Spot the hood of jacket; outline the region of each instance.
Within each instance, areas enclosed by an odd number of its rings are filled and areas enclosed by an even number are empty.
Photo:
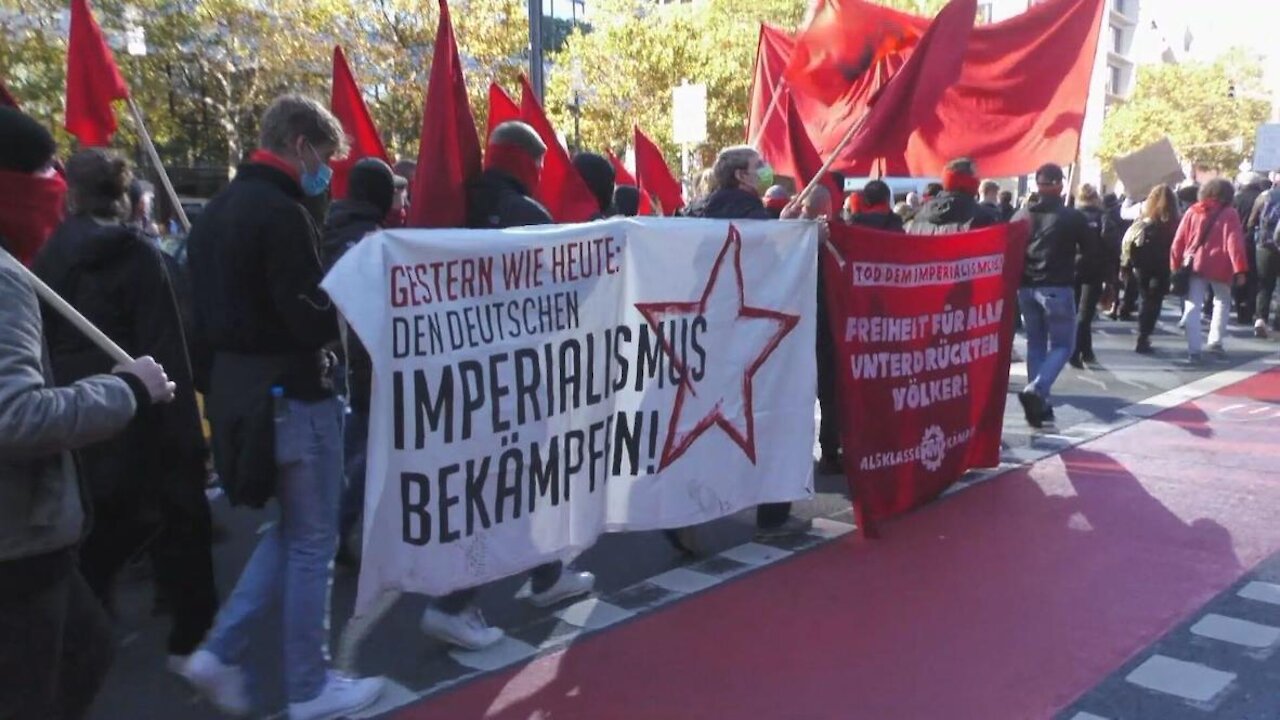
[[[381,229],[381,223],[385,216],[371,202],[354,200],[342,200],[336,202],[331,206],[321,241],[321,256],[327,270],[343,254],[366,235]]]
[[[922,207],[915,217],[913,221],[936,225],[948,225],[969,222],[975,215],[979,204],[973,196],[963,193],[958,193],[951,191],[943,191]]]

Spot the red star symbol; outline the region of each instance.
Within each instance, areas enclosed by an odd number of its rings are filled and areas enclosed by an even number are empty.
[[[752,384],[754,376],[782,341],[799,322],[799,316],[746,305],[741,264],[742,241],[738,229],[730,224],[728,237],[713,266],[701,298],[692,302],[636,303],[636,308],[662,340],[662,348],[681,377],[662,454],[660,469],[668,467],[713,425],[718,425],[752,462],[756,462]],[[690,322],[699,315],[705,318],[707,330],[700,343],[708,351],[703,378],[695,381],[661,325],[668,320],[687,318]],[[700,417],[691,428],[683,429],[681,421],[691,399],[699,406]]]

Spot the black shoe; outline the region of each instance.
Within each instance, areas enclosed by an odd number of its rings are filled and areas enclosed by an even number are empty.
[[[1133,316],[1132,312],[1121,312],[1119,316],[1119,320],[1125,322],[1129,322],[1133,320]]]
[[[1025,390],[1018,394],[1018,398],[1024,410],[1024,415],[1027,422],[1032,428],[1038,429],[1043,426],[1045,412],[1046,410],[1045,402],[1035,391]]]
[[[1054,412],[1054,408],[1046,403],[1044,411],[1041,415],[1042,424],[1056,424],[1056,418]]]
[[[1068,362],[1070,366],[1076,369],[1083,370],[1085,366],[1080,355],[1072,355]]]
[[[1098,364],[1097,358],[1095,354],[1091,352],[1081,354],[1081,361],[1087,365]]]
[[[1150,340],[1148,336],[1139,336],[1135,348],[1135,353],[1147,355],[1154,354],[1154,351]]]

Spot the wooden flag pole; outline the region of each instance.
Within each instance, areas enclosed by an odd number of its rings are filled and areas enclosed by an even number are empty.
[[[856,122],[851,126],[831,153],[825,163],[810,181],[806,187],[789,203],[788,208],[802,204],[819,184],[839,155],[845,149],[865,123],[870,114],[871,107],[868,107]]]
[[[190,232],[191,224],[157,152],[140,110],[135,101],[132,97],[128,97],[127,102],[148,155],[161,180],[175,214],[179,220],[184,232]]]
[[[758,150],[759,143],[769,122],[779,106],[779,102],[785,79],[781,77],[773,88],[773,95],[769,106],[754,137],[750,140],[749,145]]]
[[[33,287],[40,298],[118,364],[132,363],[134,359],[87,319],[31,271],[20,263],[14,263]]]

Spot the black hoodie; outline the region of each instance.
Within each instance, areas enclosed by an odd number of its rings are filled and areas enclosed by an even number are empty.
[[[1000,220],[995,214],[980,205],[974,197],[966,193],[943,191],[923,206],[915,216],[907,229],[908,233],[915,235],[930,235],[958,233],[998,224]]]
[[[475,229],[497,229],[552,224],[553,220],[546,208],[529,196],[528,190],[517,180],[501,170],[490,168],[468,186],[467,227]]]
[[[71,216],[55,231],[34,262],[32,271],[131,356],[153,356],[177,387],[175,402],[147,407],[124,434],[86,449],[81,456],[85,475],[97,495],[119,491],[162,490],[171,478],[203,486],[205,449],[181,319],[167,265],[161,251],[136,228],[114,223],[104,224],[86,216]],[[58,314],[45,311],[44,329],[54,373],[60,385],[111,371],[116,362]]]
[[[321,256],[326,272],[349,250],[369,234],[379,230],[386,213],[372,203],[358,200],[343,200],[334,203],[330,209],[321,243]],[[355,410],[367,414],[370,410],[372,366],[371,358],[355,333],[349,331],[346,335],[346,347],[342,348],[347,370],[347,387],[350,403]]]

